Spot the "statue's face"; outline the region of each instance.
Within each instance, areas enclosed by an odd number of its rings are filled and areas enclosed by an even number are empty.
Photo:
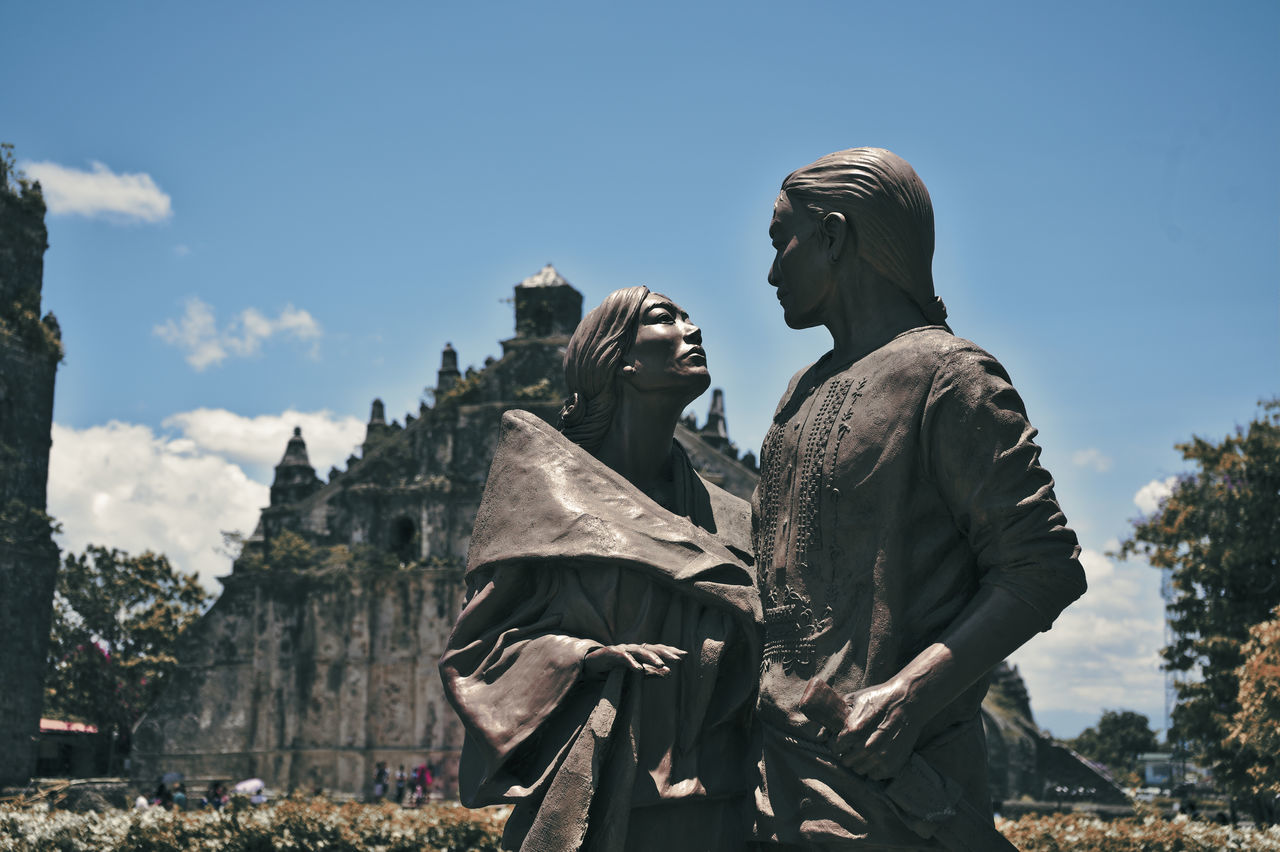
[[[700,329],[690,321],[688,314],[667,297],[651,292],[642,305],[635,341],[624,357],[623,375],[634,388],[643,391],[672,391],[687,395],[691,401],[709,386],[710,380]]]
[[[784,319],[788,326],[795,329],[811,328],[823,323],[836,297],[836,284],[831,264],[825,261],[823,242],[817,224],[807,210],[794,208],[788,195],[783,191],[775,203],[769,233],[776,254],[768,276],[768,282],[777,289],[776,295],[784,311]]]

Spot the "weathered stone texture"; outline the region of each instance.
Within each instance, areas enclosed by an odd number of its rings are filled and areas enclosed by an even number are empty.
[[[43,202],[38,186],[13,184],[6,161],[0,160],[0,685],[0,786],[25,783],[34,768],[53,592],[59,556],[45,511],[55,372],[61,356],[60,331],[52,314],[40,319],[43,259],[47,244]]]
[[[458,722],[445,709],[434,665],[461,597],[448,601],[445,619],[429,603],[437,594],[443,571],[340,571],[324,576],[272,576],[269,570],[250,577],[226,577],[223,595],[206,616],[184,636],[180,654],[182,664],[163,696],[149,711],[135,732],[134,775],[142,780],[175,769],[192,778],[263,778],[278,788],[363,790],[379,759],[393,766],[428,761],[447,769],[462,737]],[[447,586],[456,592],[460,585],[450,576]]]

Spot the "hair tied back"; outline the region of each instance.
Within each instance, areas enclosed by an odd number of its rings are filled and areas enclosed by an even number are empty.
[[[586,406],[583,402],[579,393],[575,392],[564,400],[559,416],[559,428],[562,432],[566,428],[570,428],[579,424],[585,415]]]

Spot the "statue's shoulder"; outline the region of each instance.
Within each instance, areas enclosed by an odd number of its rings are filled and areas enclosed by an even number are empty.
[[[796,372],[791,378],[775,409],[774,418],[778,417],[796,392],[797,387],[806,380],[807,376],[818,368],[823,359],[810,363]]]
[[[556,431],[550,424],[530,411],[519,409],[508,409],[500,416],[503,429],[533,429],[539,431]]]
[[[881,357],[891,359],[898,370],[914,370],[926,375],[989,371],[993,368],[1003,371],[998,362],[990,353],[970,340],[957,336],[942,326],[930,326],[914,329],[897,336],[883,347],[879,353]]]
[[[501,415],[499,435],[499,447],[531,446],[536,447],[550,442],[557,445],[564,445],[566,449],[576,447],[560,431],[543,419],[530,411],[519,409],[509,409]]]
[[[740,555],[749,565],[752,561],[751,528],[751,506],[749,502],[708,481],[699,474],[698,479],[705,487],[715,527],[715,534],[720,541]]]

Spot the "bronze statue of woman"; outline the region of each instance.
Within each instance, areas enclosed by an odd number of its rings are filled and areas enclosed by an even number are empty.
[[[521,850],[738,850],[745,845],[753,777],[749,745],[759,658],[759,609],[750,557],[750,507],[699,477],[673,435],[679,416],[710,384],[700,331],[672,300],[638,286],[614,292],[584,318],[567,347],[564,372],[571,395],[562,409],[558,431],[527,412],[507,412],[471,541],[466,575],[469,597],[439,664],[447,692],[467,731],[460,770],[461,797],[468,806],[514,802],[502,846]]]

